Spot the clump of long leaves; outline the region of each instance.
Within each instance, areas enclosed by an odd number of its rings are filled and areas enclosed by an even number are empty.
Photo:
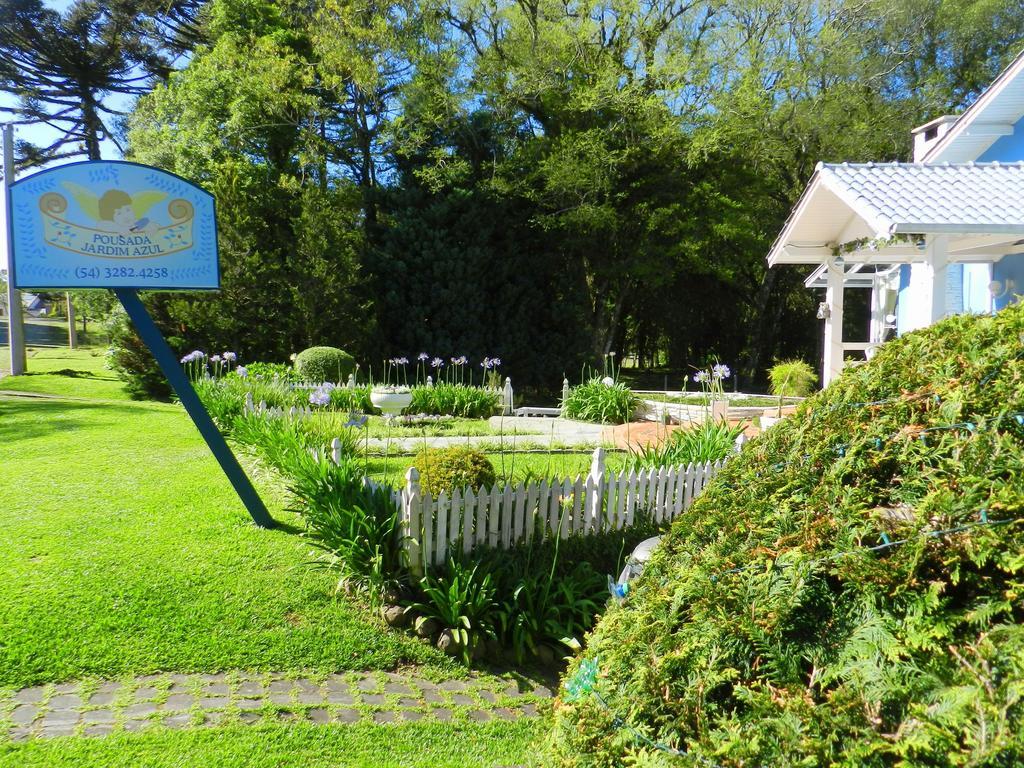
[[[709,419],[689,429],[672,431],[663,441],[641,446],[631,446],[625,465],[627,469],[635,469],[692,464],[714,463],[725,459],[734,452],[736,440],[743,431],[743,425],[732,425],[724,421],[717,421]]]
[[[838,378],[727,463],[690,508],[675,521],[623,603],[609,608],[592,631],[586,654],[569,666],[565,697],[555,708],[552,765],[662,765],[664,749],[685,751],[687,765],[986,766],[1024,765],[1024,609],[1024,304],[990,316],[958,316],[884,344],[867,364],[846,368]]]
[[[537,571],[528,568],[518,575],[511,593],[503,602],[500,612],[502,635],[519,663],[523,662],[528,654],[537,655],[541,645],[579,651],[581,637],[592,626],[594,618],[603,606],[607,597],[606,577],[596,572],[587,561],[577,563],[566,573],[557,576],[557,554],[549,569]]]
[[[408,409],[409,413],[421,413],[435,415],[447,415],[463,418],[486,418],[495,414],[500,401],[499,395],[493,390],[459,384],[441,382],[430,386],[417,386],[412,388],[412,403]]]
[[[499,606],[496,599],[497,590],[492,574],[479,564],[472,564],[449,557],[446,568],[434,575],[428,574],[419,581],[420,599],[409,604],[407,610],[420,614],[417,622],[433,619],[450,632],[457,643],[463,659],[468,663],[476,646],[481,642],[496,636],[495,626],[499,616]]]
[[[339,573],[339,585],[349,592],[363,592],[377,605],[386,593],[393,591],[407,580],[405,556],[399,537],[400,513],[388,490],[367,485],[356,462],[344,460],[338,464],[331,460],[308,454],[291,464],[289,475],[289,490],[294,500],[292,509],[301,515],[307,527],[306,534],[316,547],[324,551],[325,557],[317,561],[316,565]]]
[[[607,424],[621,424],[632,420],[641,404],[641,399],[622,382],[607,383],[600,378],[595,377],[570,390],[568,396],[561,405],[567,418],[583,421]]]
[[[262,458],[268,464],[286,475],[290,475],[295,471],[297,462],[303,457],[314,453],[327,458],[332,453],[331,444],[337,438],[342,458],[358,455],[359,435],[355,429],[338,425],[334,419],[316,416],[308,418],[271,417],[252,413],[243,413],[235,418],[231,433],[234,440]]]

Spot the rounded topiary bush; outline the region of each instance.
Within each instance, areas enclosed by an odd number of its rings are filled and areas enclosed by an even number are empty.
[[[475,490],[481,487],[490,487],[494,485],[496,477],[493,465],[483,452],[466,447],[452,447],[440,449],[428,449],[417,455],[413,464],[420,473],[421,487],[435,496],[442,491],[450,492],[456,488],[471,487]]]
[[[664,765],[739,766],[1024,765],[1024,370],[1024,305],[988,317],[960,316],[886,344],[869,363],[848,368],[827,389],[802,404],[794,415],[747,445],[673,526],[623,605],[611,605],[590,636],[586,652],[569,666],[556,708],[549,763],[566,766]],[[666,749],[687,752],[687,757],[670,756]]]
[[[295,369],[301,379],[308,382],[317,383],[328,382],[343,383],[355,369],[355,362],[353,357],[347,353],[337,348],[326,346],[316,346],[302,351],[295,358]]]

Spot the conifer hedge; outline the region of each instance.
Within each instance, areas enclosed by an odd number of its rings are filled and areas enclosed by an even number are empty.
[[[590,636],[586,652],[568,668],[556,706],[548,763],[561,766],[676,765],[725,766],[1007,766],[1024,764],[1024,310],[1018,305],[991,317],[959,316],[884,345],[870,363],[847,368],[831,386],[804,403],[794,415],[747,445],[673,527],[624,604],[611,606]]]

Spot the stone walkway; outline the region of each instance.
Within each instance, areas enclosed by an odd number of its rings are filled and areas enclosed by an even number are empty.
[[[414,674],[382,673],[344,673],[315,678],[283,674],[234,672],[218,674],[167,674],[147,676],[125,681],[93,681],[32,687],[0,695],[0,734],[14,740],[68,736],[100,737],[119,731],[135,732],[151,728],[182,729],[303,720],[317,724],[366,722],[381,724],[420,721],[469,721],[510,720],[537,715],[538,704],[552,696],[550,688],[523,679],[471,676],[466,679],[435,682]]]

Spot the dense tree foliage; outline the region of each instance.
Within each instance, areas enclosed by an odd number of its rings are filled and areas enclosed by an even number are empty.
[[[907,159],[912,125],[965,107],[1017,51],[1024,36],[1024,7],[1012,0],[659,0],[406,0],[355,4],[349,0],[213,0],[77,2],[64,17],[42,9],[37,0],[17,0],[17,15],[67,24],[74,14],[95,14],[94,35],[63,40],[69,61],[89,61],[108,24],[126,19],[130,29],[93,77],[132,76],[177,64],[180,69],[139,101],[127,125],[131,157],[171,169],[208,186],[218,196],[226,288],[220,297],[167,299],[176,336],[276,359],[316,342],[338,345],[367,358],[416,353],[502,355],[515,375],[549,387],[581,363],[612,351],[683,369],[716,356],[758,379],[774,357],[818,357],[819,330],[812,314],[816,301],[795,269],[766,270],[764,256],[817,162]],[[6,45],[24,60],[47,27],[5,33]],[[23,106],[38,120],[66,108],[26,92]],[[83,93],[102,94],[109,84],[88,82]]]

